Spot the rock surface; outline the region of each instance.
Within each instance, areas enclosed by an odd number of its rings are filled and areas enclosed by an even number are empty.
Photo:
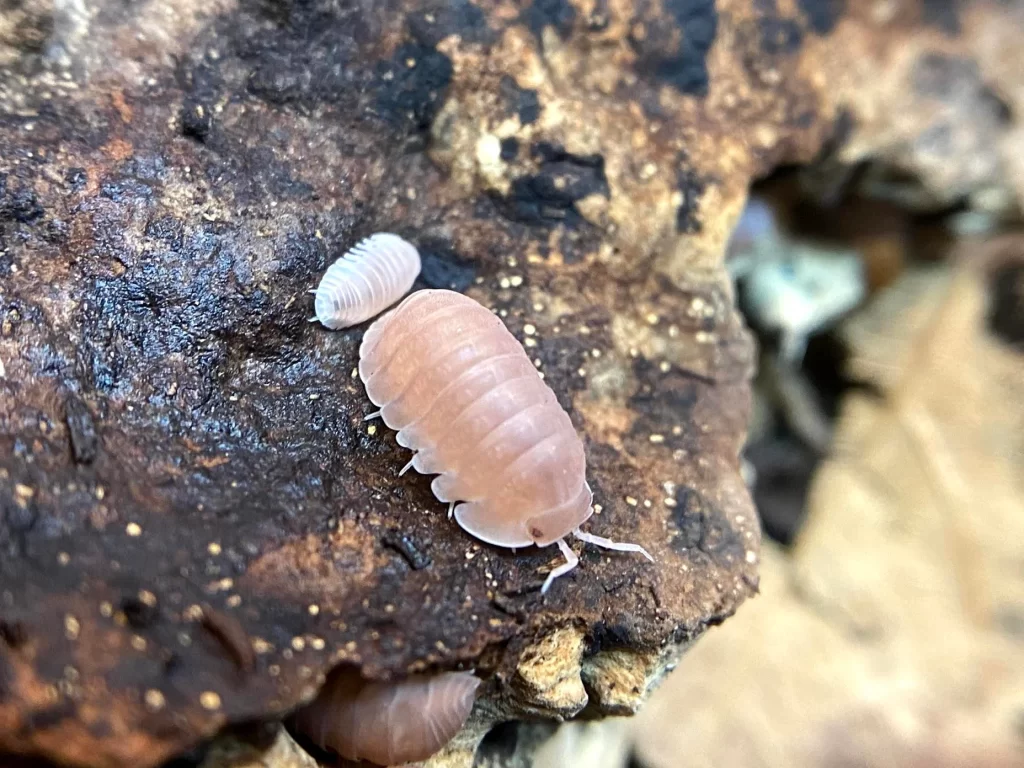
[[[923,163],[883,118],[903,97],[893,88],[866,103],[860,90],[900,52],[972,59],[983,35],[953,5],[937,23],[927,3],[882,21],[842,2],[780,4],[737,0],[453,2],[140,2],[16,0],[0,23],[0,749],[85,766],[155,765],[232,723],[280,716],[311,697],[330,666],[345,662],[378,679],[433,667],[475,666],[488,681],[480,711],[451,753],[462,764],[491,723],[526,714],[629,713],[684,647],[756,591],[759,531],[736,461],[746,424],[752,354],[721,266],[723,248],[752,178],[781,163],[808,162],[827,146],[840,164],[881,151],[894,166]],[[332,334],[309,324],[308,289],[329,262],[361,236],[395,230],[419,246],[426,262],[420,285],[454,287],[493,307],[523,341],[586,439],[591,481],[601,508],[589,530],[646,545],[658,563],[584,550],[580,569],[542,600],[535,590],[555,558],[551,551],[511,553],[482,546],[445,521],[424,477],[395,477],[406,458],[385,430],[362,423],[369,405],[353,372],[361,329]],[[995,123],[970,103],[949,119],[1012,153],[1004,112]],[[957,195],[994,188],[1010,206],[1019,189],[1010,176],[987,171],[959,182]],[[1013,46],[978,68],[978,78],[1011,79]],[[540,648],[563,660],[562,669],[529,667]],[[930,195],[946,195],[947,176],[920,174]],[[1016,12],[1005,2],[988,19]]]
[[[320,764],[297,744],[283,727],[271,726],[266,728],[248,729],[244,732],[225,734],[214,743],[205,754],[197,768],[272,768],[316,768]]]

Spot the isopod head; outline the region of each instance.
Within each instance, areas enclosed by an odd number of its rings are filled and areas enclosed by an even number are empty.
[[[501,499],[460,503],[454,508],[455,517],[460,527],[475,537],[490,544],[515,548],[536,545],[542,547],[547,546],[566,536],[590,518],[593,512],[591,488],[585,482],[582,488],[574,498],[541,514],[524,519],[516,515],[514,502]]]

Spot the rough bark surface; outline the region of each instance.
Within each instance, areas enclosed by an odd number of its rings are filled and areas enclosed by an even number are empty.
[[[489,679],[474,732],[454,747],[468,754],[489,723],[518,715],[570,716],[589,705],[595,714],[631,712],[682,649],[756,590],[759,530],[736,460],[747,418],[751,350],[721,267],[723,247],[752,178],[776,166],[855,146],[860,157],[902,144],[875,131],[859,145],[857,85],[911,39],[919,52],[968,57],[973,44],[954,5],[937,23],[927,3],[883,24],[842,3],[685,0],[482,2],[156,2],[12,0],[0,16],[0,739],[0,750],[85,766],[154,765],[235,722],[281,716],[312,696],[332,665],[347,662],[373,678],[471,664]],[[554,550],[512,552],[481,546],[446,520],[424,477],[396,475],[407,458],[387,430],[361,421],[371,408],[353,371],[362,327],[334,334],[310,323],[309,289],[328,263],[363,235],[394,230],[421,248],[424,285],[460,289],[496,310],[524,343],[586,439],[590,482],[600,508],[589,530],[647,546],[658,562],[584,549],[580,568],[542,599],[537,592]],[[994,185],[1012,197],[1013,185],[999,178],[965,181],[964,194]],[[957,117],[967,131],[987,127],[972,106]],[[544,668],[538,648],[563,661],[562,669]],[[864,66],[833,69],[845,57]]]

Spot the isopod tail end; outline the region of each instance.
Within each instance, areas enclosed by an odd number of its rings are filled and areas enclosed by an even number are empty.
[[[583,532],[578,528],[573,531],[573,535],[582,541],[610,550],[639,553],[653,563],[654,559],[642,546],[632,543],[615,542],[607,538]]]
[[[546,594],[555,580],[560,577],[571,571],[578,565],[579,559],[562,537],[556,541],[556,543],[560,551],[565,558],[566,562],[552,570],[548,575],[541,589],[541,595]]]

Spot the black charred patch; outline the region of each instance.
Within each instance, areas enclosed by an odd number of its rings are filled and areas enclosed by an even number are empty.
[[[275,26],[260,25],[254,28],[235,18],[227,18],[223,36],[233,40],[236,53],[249,68],[246,86],[251,94],[271,104],[309,110],[321,104],[355,108],[364,82],[364,57],[356,40],[372,39],[372,34],[360,8],[349,6],[339,9],[315,3],[297,3],[279,6],[282,12]]]
[[[619,648],[631,648],[636,646],[638,639],[638,633],[634,622],[628,614],[621,614],[616,616],[614,621],[601,621],[595,624],[589,639],[589,653],[596,653],[606,650],[613,650]]]
[[[501,147],[500,156],[503,161],[510,162],[517,158],[519,149],[519,141],[513,137],[509,137],[501,140]]]
[[[204,56],[204,59],[182,77],[186,94],[179,112],[180,129],[183,135],[200,142],[206,142],[210,136],[213,124],[213,114],[220,92],[221,78],[215,62]]]
[[[603,173],[604,158],[599,154],[578,155],[567,152],[562,146],[548,142],[542,141],[533,145],[532,151],[535,156],[544,162],[571,162],[586,167],[601,168]]]
[[[251,642],[243,626],[234,616],[207,605],[203,607],[202,627],[222,648],[242,674],[249,674],[255,669],[256,659]]]
[[[637,358],[633,364],[633,372],[640,384],[638,391],[630,398],[629,405],[644,416],[634,422],[630,435],[642,442],[646,442],[651,433],[665,434],[666,443],[670,448],[683,447],[684,436],[671,435],[671,426],[689,423],[692,410],[698,399],[700,382],[678,371],[662,372],[656,364],[643,358]]]
[[[390,531],[381,538],[381,543],[388,548],[400,554],[413,570],[422,570],[430,566],[431,560],[410,536],[394,531]]]
[[[682,487],[677,494],[677,505],[671,515],[672,523],[676,531],[669,544],[677,551],[682,552],[697,550],[714,559],[729,554],[741,559],[744,554],[744,547],[740,535],[731,527],[722,510],[698,491],[688,487]]]
[[[309,183],[295,177],[294,173],[296,169],[285,162],[277,158],[269,146],[257,146],[239,151],[241,162],[265,170],[259,192],[267,193],[276,198],[289,198],[297,200],[307,200],[312,197],[313,189]]]
[[[132,386],[132,377],[125,375],[132,366],[170,356],[185,355],[192,361],[188,372],[179,372],[174,378],[191,399],[193,387],[210,388],[211,364],[223,354],[220,346],[200,341],[224,336],[248,345],[267,329],[259,323],[239,323],[240,317],[258,317],[269,308],[265,293],[256,289],[244,296],[224,293],[223,285],[234,284],[246,287],[251,279],[244,258],[230,242],[208,230],[192,233],[180,251],[156,251],[144,262],[131,266],[120,278],[96,280],[91,287],[91,301],[80,311],[78,321],[87,329],[76,351],[86,387],[104,393],[123,386]],[[164,367],[158,363],[148,369],[147,379]]]
[[[800,25],[793,19],[776,17],[764,17],[759,22],[759,29],[760,45],[763,52],[769,56],[791,55],[799,51],[803,40],[803,31]]]
[[[159,216],[147,222],[144,232],[146,236],[155,240],[173,250],[178,250],[182,248],[184,243],[184,226],[180,220],[172,216]]]
[[[508,112],[516,114],[519,118],[521,125],[527,125],[533,123],[540,117],[541,107],[536,90],[519,87],[514,78],[508,75],[503,75],[499,87],[499,94]]]
[[[449,36],[456,35],[464,42],[473,43],[489,43],[495,39],[495,35],[488,25],[483,11],[468,0],[450,0],[434,4],[427,10],[412,14],[409,18],[410,32],[417,42],[432,48]]]
[[[77,191],[83,188],[87,182],[87,174],[85,168],[74,167],[69,169],[65,172],[64,179],[72,191]]]
[[[734,31],[735,43],[745,70],[749,73],[754,84],[769,90],[776,87],[780,70],[786,72],[793,66],[795,54],[799,52],[804,38],[804,28],[798,20],[778,15],[774,10],[765,8],[759,18],[744,20],[737,23]]]
[[[201,142],[205,142],[210,134],[212,123],[212,114],[209,106],[193,99],[188,99],[183,103],[180,113],[181,128],[183,135]]]
[[[133,156],[126,161],[100,185],[100,195],[120,204],[139,201],[150,202],[155,196],[154,188],[158,188],[165,175],[166,167],[162,158],[145,158]]]
[[[67,222],[61,219],[52,218],[47,221],[42,233],[42,237],[49,243],[56,245],[60,245],[66,242],[68,237],[68,231]]]
[[[554,28],[562,39],[568,38],[572,31],[576,17],[576,10],[569,0],[533,0],[530,6],[524,11],[523,16],[524,21],[534,34],[540,37],[544,28],[549,26]]]
[[[608,186],[601,166],[586,166],[568,160],[545,164],[537,174],[517,180],[523,199],[535,198],[541,202],[563,208],[568,208],[574,203],[592,194],[608,195]]]
[[[419,130],[427,128],[434,118],[443,101],[444,93],[452,78],[453,70],[450,59],[442,53],[423,45],[409,43],[401,46],[396,52],[392,59],[379,65],[375,85],[377,107],[385,118],[394,123],[410,123]]]
[[[922,16],[925,23],[938,29],[947,35],[952,36],[959,35],[962,30],[960,15],[960,0],[923,0]]]
[[[286,236],[284,246],[277,252],[277,263],[275,272],[280,275],[291,278],[313,279],[328,253],[323,241],[312,234],[307,234],[300,232],[291,232]]]
[[[677,187],[682,195],[682,200],[676,212],[676,232],[690,234],[700,232],[702,227],[699,214],[700,199],[706,187],[706,182],[690,168],[682,168],[677,173]]]
[[[644,72],[684,93],[700,96],[706,95],[710,86],[706,60],[717,34],[718,16],[714,0],[664,0],[663,8],[668,17],[657,16],[643,19],[642,26],[644,31],[642,36],[631,35],[631,43],[640,55],[640,68]]]
[[[4,520],[9,531],[13,534],[18,535],[27,533],[35,526],[38,516],[34,503],[18,503],[5,499],[4,504],[5,509]]]
[[[511,192],[503,202],[504,213],[512,220],[533,224],[563,223],[570,226],[579,226],[584,222],[575,206],[575,202],[594,194],[609,196],[609,187],[604,171],[604,161],[601,155],[580,156],[567,153],[561,148],[545,142],[534,146],[534,155],[541,159],[541,166],[535,174],[518,178],[513,183]]]
[[[476,275],[476,267],[474,263],[462,258],[444,243],[427,241],[419,245],[422,268],[418,281],[430,288],[451,290],[463,292],[471,285]]]
[[[990,303],[988,313],[988,328],[995,336],[1021,353],[1024,353],[1024,265],[1018,263],[1004,266],[994,271],[989,280]]]
[[[351,91],[354,85],[348,73],[348,57],[355,53],[347,48],[333,52],[338,59],[333,62],[317,58],[310,58],[310,54],[283,55],[267,52],[260,56],[248,79],[247,88],[249,92],[269,103],[277,105],[311,108],[320,103],[341,103]]]
[[[556,390],[556,395],[562,408],[572,413],[573,408],[572,397],[573,393],[583,390],[587,385],[586,377],[579,375],[578,371],[587,358],[586,351],[577,337],[554,336],[539,339],[535,357],[542,361],[541,369],[550,380],[560,382],[560,386]]]
[[[61,722],[74,716],[78,707],[73,700],[62,697],[58,703],[40,708],[33,711],[30,716],[30,722],[25,725],[31,730],[44,730],[58,726]]]
[[[826,35],[831,33],[846,9],[846,0],[798,0],[798,5],[806,19],[812,31],[820,35]]]
[[[24,625],[16,621],[10,621],[0,620],[0,641],[12,649],[16,649],[22,646],[28,639],[28,633]]]
[[[150,627],[157,623],[160,617],[159,605],[147,603],[134,595],[121,600],[120,607],[126,618],[128,625],[135,629],[140,630]]]
[[[32,223],[43,216],[44,211],[33,191],[25,187],[15,188],[13,184],[9,184],[9,177],[5,174],[0,174],[0,222],[7,220],[19,223]]]
[[[65,402],[65,421],[68,428],[73,459],[80,464],[90,464],[95,460],[97,453],[99,440],[94,421],[88,406],[77,395],[71,394]]]

